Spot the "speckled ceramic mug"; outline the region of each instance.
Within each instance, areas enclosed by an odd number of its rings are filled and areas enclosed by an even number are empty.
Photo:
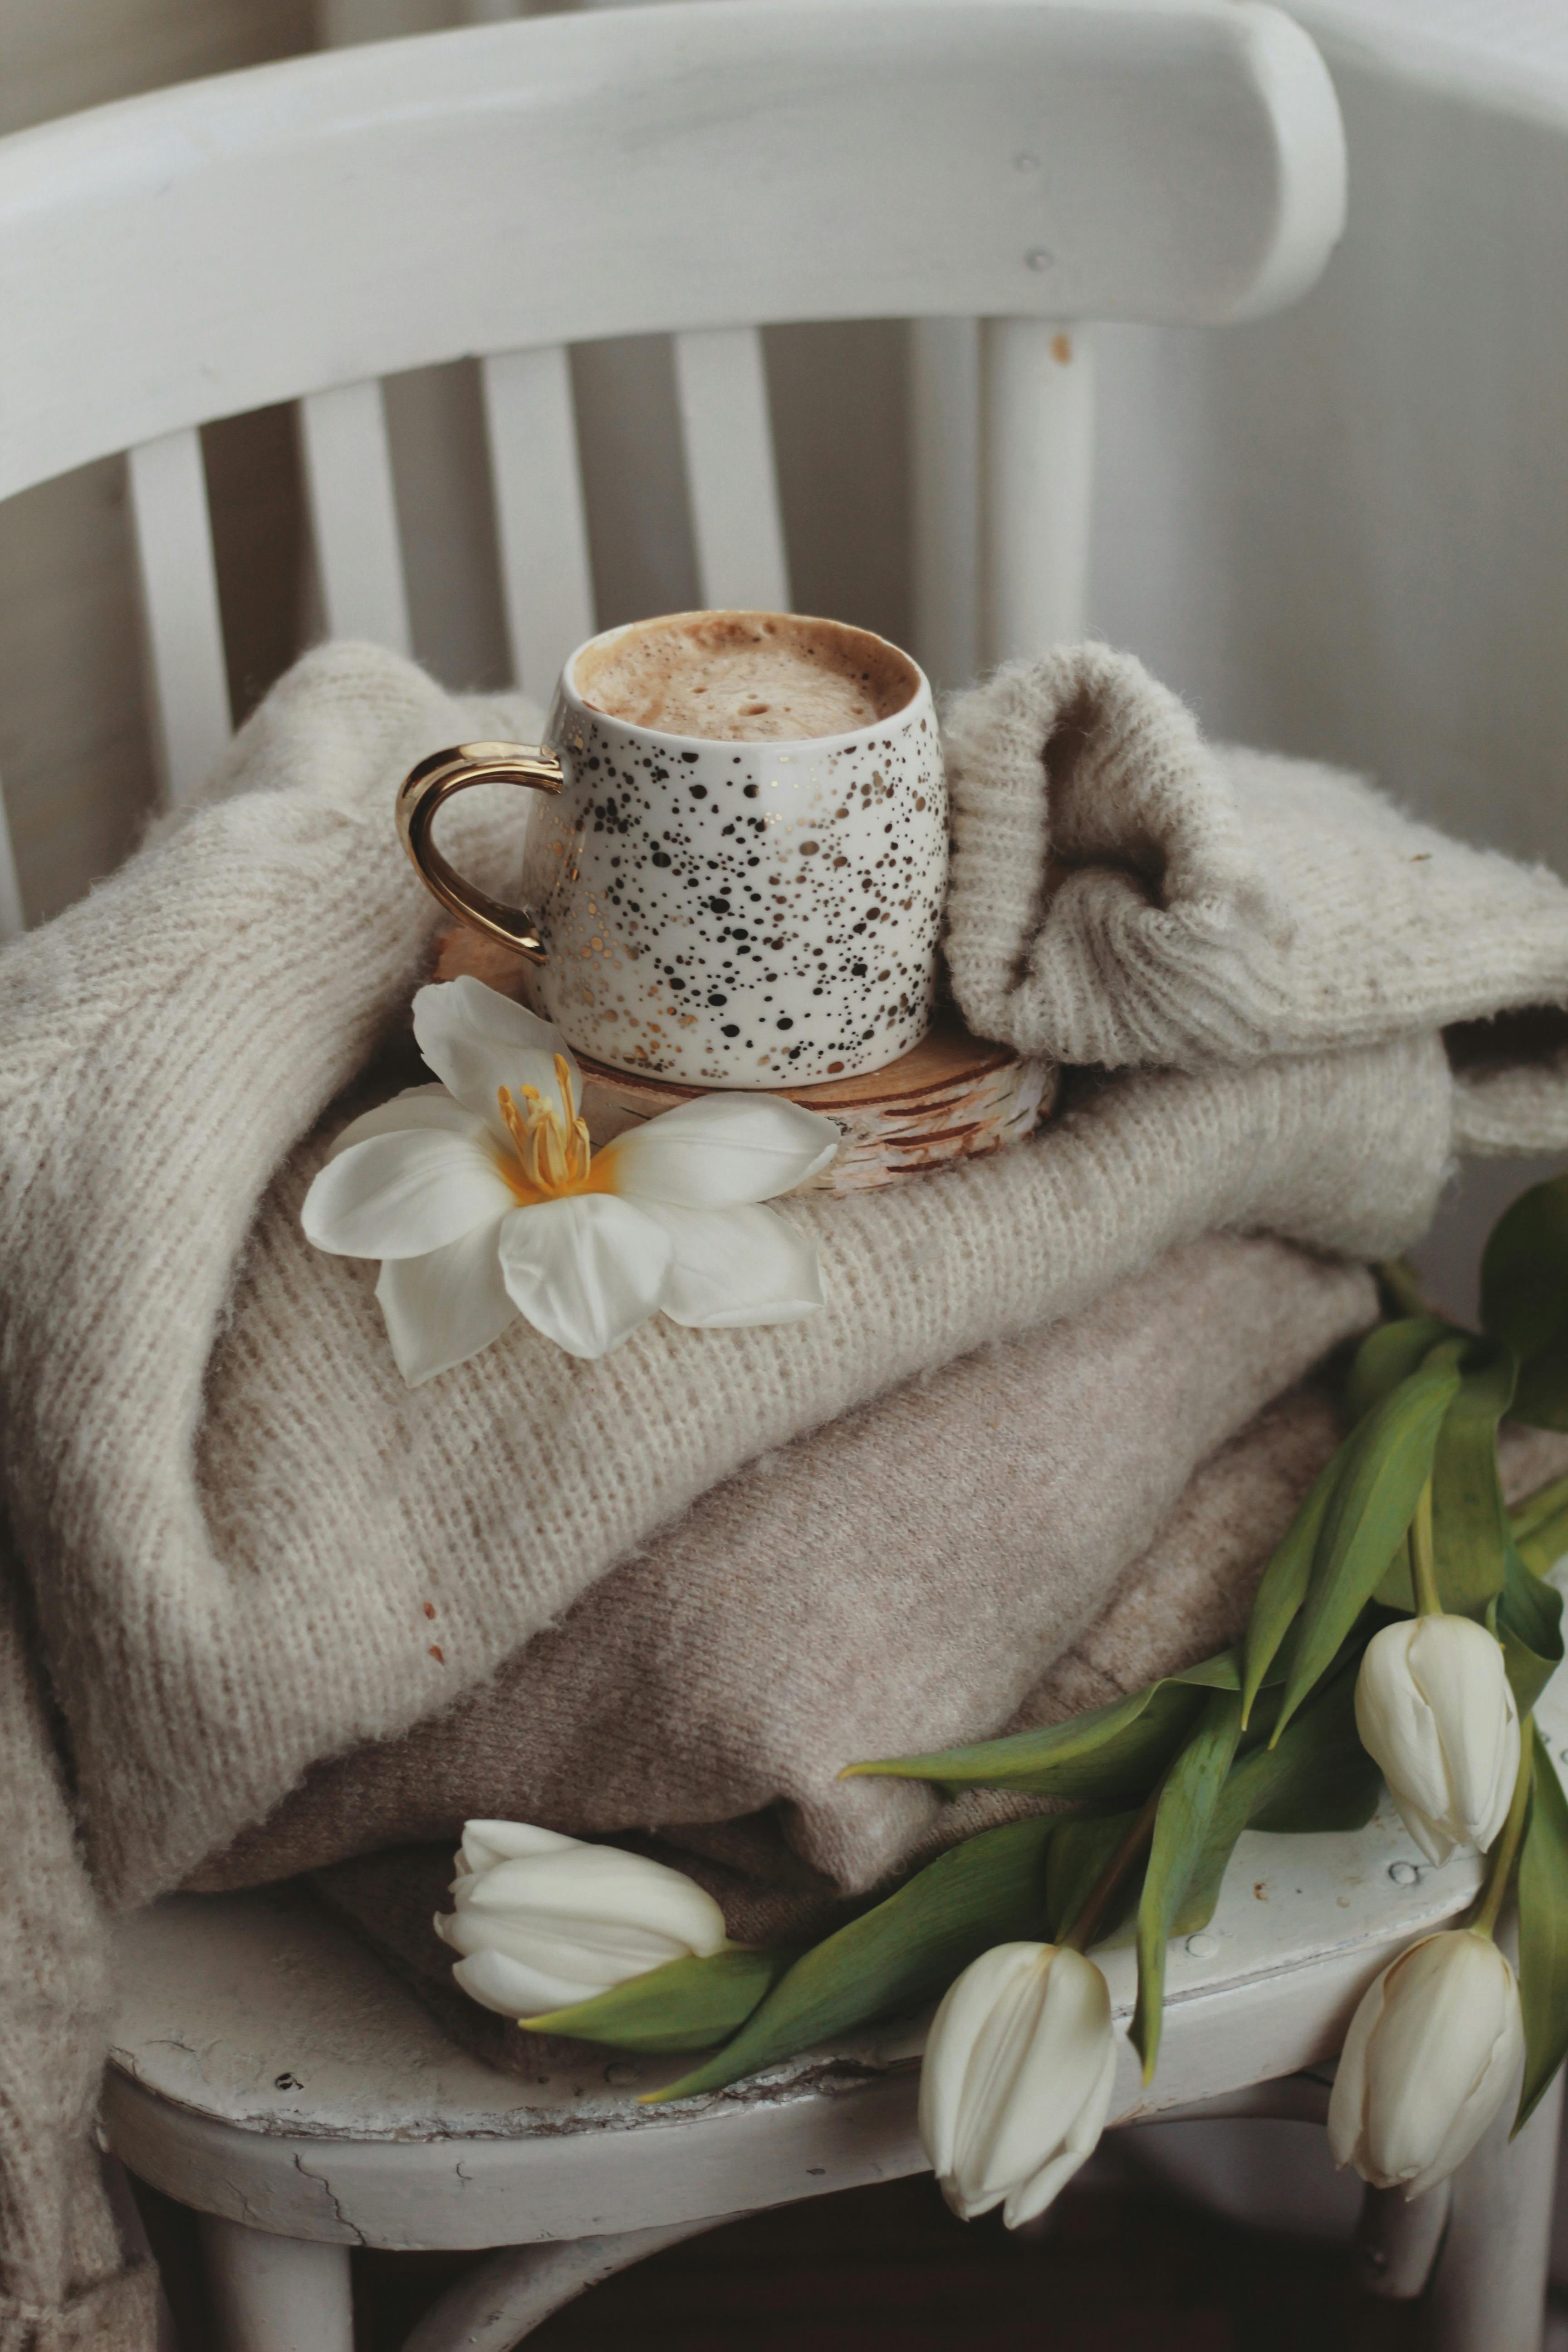
[[[530,998],[581,1053],[615,1067],[700,1086],[753,1088],[801,1085],[875,1072],[920,1042],[931,1014],[946,872],[947,814],[943,768],[931,688],[915,662],[879,638],[842,628],[898,666],[909,695],[891,714],[847,732],[794,740],[729,741],[661,732],[592,708],[577,683],[578,666],[624,633],[608,632],[578,649],[563,670],[543,745],[468,744],[431,756],[412,772],[399,795],[399,829],[422,878],[454,916],[535,964]],[[521,783],[549,794],[531,841],[530,867],[539,880],[536,913],[504,907],[457,876],[429,838],[434,813],[452,792],[489,781]]]

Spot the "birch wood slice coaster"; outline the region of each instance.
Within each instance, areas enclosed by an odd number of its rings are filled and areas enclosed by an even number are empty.
[[[888,1185],[1004,1148],[1027,1136],[1053,1107],[1059,1076],[1056,1064],[973,1037],[951,1008],[943,1008],[921,1044],[879,1071],[853,1078],[776,1090],[835,1120],[845,1135],[837,1159],[810,1187],[842,1193]],[[585,1055],[577,1055],[584,1079],[583,1111],[595,1146],[710,1089],[612,1068]],[[442,982],[468,974],[521,1003],[527,1003],[527,963],[463,927],[440,935],[433,978]]]

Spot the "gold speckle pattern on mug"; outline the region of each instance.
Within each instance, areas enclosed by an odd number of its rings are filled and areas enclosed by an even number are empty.
[[[795,1086],[879,1069],[919,1042],[929,1024],[946,870],[947,810],[942,761],[930,690],[923,679],[910,704],[854,734],[811,741],[730,743],[659,736],[588,709],[563,689],[550,730],[568,772],[564,792],[540,812],[544,891],[539,917],[548,961],[536,981],[542,1006],[583,1052],[617,1067],[721,1087]]]

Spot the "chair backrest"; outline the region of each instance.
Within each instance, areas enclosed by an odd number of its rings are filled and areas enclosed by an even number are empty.
[[[673,0],[670,5],[518,22],[307,58],[133,100],[0,141],[0,499],[107,454],[126,451],[163,790],[174,801],[192,792],[228,737],[231,718],[198,427],[267,404],[296,399],[326,625],[406,650],[409,633],[380,379],[458,356],[480,359],[510,643],[519,682],[543,696],[563,656],[595,625],[567,358],[570,344],[650,331],[673,334],[700,593],[709,604],[790,605],[758,326],[784,320],[902,317],[933,323],[916,353],[917,533],[924,605],[938,626],[967,522],[980,574],[984,658],[1044,643],[1077,625],[1086,560],[1093,379],[1079,323],[1106,318],[1216,324],[1279,308],[1313,282],[1343,223],[1343,144],[1334,96],[1315,48],[1283,15],[1248,0]],[[953,320],[980,321],[975,446],[949,426]],[[21,915],[0,829],[0,925]]]

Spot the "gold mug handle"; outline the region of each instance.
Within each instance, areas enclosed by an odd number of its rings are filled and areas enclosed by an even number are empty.
[[[546,956],[532,915],[498,901],[462,879],[435,845],[429,835],[436,814],[448,796],[469,786],[488,782],[508,782],[553,794],[562,791],[564,776],[561,761],[551,747],[479,741],[429,754],[410,772],[399,790],[396,806],[398,835],[422,880],[439,902],[463,923],[540,965]]]

